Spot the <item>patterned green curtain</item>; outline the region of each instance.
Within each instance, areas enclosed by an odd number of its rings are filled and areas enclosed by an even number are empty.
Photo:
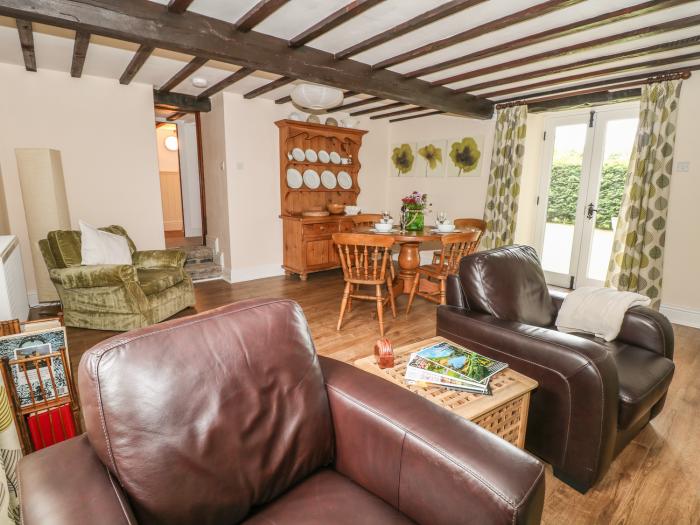
[[[679,101],[682,80],[670,80],[646,85],[642,89],[639,123],[636,140],[630,163],[605,285],[622,290],[638,292],[652,298],[652,307],[659,309],[660,301],[666,225]]]
[[[18,495],[17,464],[22,455],[16,428],[13,420],[12,411],[5,389],[0,379],[0,525],[20,525],[20,512]]]
[[[524,153],[524,143],[526,134],[527,108],[524,104],[497,110],[495,133],[484,215],[486,230],[481,242],[481,249],[489,249],[512,244],[516,222]]]

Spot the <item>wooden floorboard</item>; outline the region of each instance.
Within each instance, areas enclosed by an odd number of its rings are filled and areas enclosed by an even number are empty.
[[[604,479],[584,497],[552,476],[551,467],[547,469],[545,506],[543,523],[550,525],[605,524],[698,524],[700,518],[700,330],[674,325],[676,340],[676,371],[664,411],[633,440],[614,462]],[[355,304],[341,332],[335,330],[342,291],[342,278],[338,271],[312,274],[305,283],[295,278],[277,277],[230,285],[221,280],[196,284],[196,308],[182,312],[179,317],[245,299],[268,297],[285,297],[298,301],[306,314],[317,350],[321,354],[350,362],[371,352],[373,343],[379,337],[377,322],[372,316],[373,306],[369,303]],[[406,296],[398,300],[399,317],[395,320],[385,313],[386,335],[397,346],[435,335],[435,306],[417,297],[410,317],[404,315]],[[74,370],[85,350],[115,333],[69,328],[68,335],[70,357]]]

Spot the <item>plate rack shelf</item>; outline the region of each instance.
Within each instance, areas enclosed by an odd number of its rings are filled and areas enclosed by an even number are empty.
[[[302,211],[325,210],[330,203],[356,205],[360,190],[358,177],[361,166],[359,156],[363,137],[368,131],[281,119],[275,123],[279,131],[281,217],[283,221],[283,238],[284,268],[287,274],[298,274],[304,281],[309,273],[339,267],[339,262],[331,239],[332,233],[352,230],[352,219],[344,215],[331,215],[327,217],[302,217]],[[288,180],[288,171],[292,167],[302,175],[306,169],[313,169],[320,177],[323,171],[328,170],[337,178],[339,172],[346,172],[352,180],[352,186],[345,190],[338,185],[330,190],[321,184],[316,188],[310,188],[304,181],[299,188],[290,187]],[[343,160],[339,163],[314,161],[299,161],[289,158],[296,147],[304,151],[309,149],[315,152],[337,153]]]

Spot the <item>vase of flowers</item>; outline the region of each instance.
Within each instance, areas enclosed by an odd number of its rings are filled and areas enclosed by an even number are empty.
[[[422,231],[424,227],[425,212],[429,205],[427,198],[427,194],[422,194],[415,191],[402,199],[402,207],[401,209],[403,221],[403,228],[408,231]]]

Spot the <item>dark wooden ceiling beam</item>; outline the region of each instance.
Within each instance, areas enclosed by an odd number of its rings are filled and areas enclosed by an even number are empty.
[[[74,30],[78,29],[102,36],[144,44],[158,48],[238,65],[307,81],[360,92],[385,99],[405,102],[460,115],[488,119],[492,114],[492,103],[477,97],[463,97],[444,87],[432,87],[429,83],[416,79],[403,79],[401,75],[390,71],[373,71],[371,66],[353,60],[335,61],[332,54],[307,46],[290,49],[286,40],[254,31],[243,33],[234,30],[233,24],[188,11],[180,15],[169,13],[166,7],[152,2],[125,0],[88,0],[79,2],[72,0],[0,0],[0,15],[29,20]]]
[[[417,107],[409,108],[397,111],[379,114],[368,117],[372,120],[388,118],[417,112],[424,111],[429,108]]]
[[[261,0],[240,18],[235,23],[235,28],[241,32],[247,32],[260,23],[272,14],[278,9],[288,2],[288,0]]]
[[[441,39],[379,62],[373,65],[373,69],[381,69],[390,67],[451,46],[469,40],[488,34],[500,29],[545,15],[552,12],[578,4],[584,0],[547,0],[547,1],[475,27],[448,37]]]
[[[641,96],[641,88],[624,89],[615,91],[609,91],[605,90],[588,93],[576,94],[572,96],[553,99],[545,101],[536,100],[528,104],[528,113],[537,113],[556,110],[572,109],[586,107],[594,105],[620,103],[636,99]]]
[[[275,101],[276,104],[282,104],[287,103],[292,101],[291,95],[287,95],[289,96],[282,97],[276,100]],[[358,94],[357,92],[353,91],[346,91],[343,93],[343,97],[346,98],[351,97]]]
[[[171,13],[180,14],[184,13],[189,7],[193,2],[193,0],[171,0],[168,4],[168,9]]]
[[[190,76],[204,65],[208,61],[206,58],[194,57],[190,62],[179,71],[175,75],[159,88],[159,91],[164,92],[170,91]]]
[[[335,54],[335,59],[344,59],[385,43],[422,27],[449,16],[486,1],[487,0],[453,0],[442,5],[414,17],[402,23],[341,51]]]
[[[209,112],[211,109],[211,103],[209,98],[205,98],[174,92],[160,92],[155,89],[153,93],[154,101],[154,106],[158,109],[162,109],[175,111],[192,112]]]
[[[431,85],[445,85],[501,71],[507,71],[513,68],[532,64],[536,62],[552,58],[562,58],[583,51],[588,51],[600,47],[627,42],[642,37],[647,37],[694,26],[700,25],[700,14],[660,24],[645,27],[565,47],[505,62],[455,75],[432,82]]]
[[[407,105],[406,103],[400,102],[393,102],[395,103],[386,104],[378,107],[370,108],[349,113],[352,116],[357,116],[371,113],[395,108],[400,107]]]
[[[498,97],[508,95],[515,93],[529,91],[533,89],[600,76],[611,75],[641,68],[652,68],[700,59],[700,52],[695,52],[666,58],[614,67],[571,75],[508,88],[481,95],[486,98]]]
[[[483,49],[469,54],[419,69],[405,74],[405,78],[416,78],[454,67],[471,63],[486,58],[525,47],[589,30],[609,24],[626,20],[690,2],[696,0],[651,0],[636,5],[620,9],[537,33]]]
[[[120,84],[128,85],[140,70],[154,50],[153,46],[141,45],[136,52],[122,75],[120,78]]]
[[[37,72],[32,23],[25,20],[17,19],[16,24],[18,31],[25,67],[27,71]]]
[[[75,78],[81,78],[86,58],[91,36],[89,32],[78,30],[75,36],[71,70],[71,76]]]
[[[621,78],[606,79],[573,86],[567,86],[541,92],[531,93],[498,101],[496,105],[512,103],[518,101],[526,101],[532,98],[541,98],[583,90],[598,88],[613,89],[612,84],[616,84],[622,82],[629,84],[633,82],[638,83],[642,83],[646,82],[651,78],[656,78],[661,76],[678,74],[688,78],[690,71],[700,69],[700,66],[693,66],[687,68],[673,69],[666,71],[661,71],[650,73],[644,73],[632,75]]]
[[[391,123],[424,117],[443,114],[446,112],[438,110],[439,111],[432,111],[424,113],[412,115],[391,119],[388,121]]]
[[[533,71],[526,72],[511,76],[503,77],[454,90],[459,93],[465,93],[477,91],[493,87],[542,77],[588,67],[616,62],[623,60],[647,56],[658,53],[681,49],[700,44],[700,36],[688,38],[647,47],[578,61],[573,63],[560,65]]]
[[[369,97],[361,100],[349,103],[333,108],[333,111],[341,111],[354,108],[356,107],[381,101],[386,99],[380,97]]]
[[[249,99],[255,98],[261,95],[293,82],[295,78],[283,76],[258,88],[255,89],[245,94],[244,93],[244,98]]]
[[[198,98],[207,98],[221,91],[253,73],[256,70],[249,68],[243,67],[219,82],[204,91],[198,95]]]
[[[289,42],[289,47],[299,47],[311,41],[375,6],[385,0],[353,0],[325,18],[291,39]]]

